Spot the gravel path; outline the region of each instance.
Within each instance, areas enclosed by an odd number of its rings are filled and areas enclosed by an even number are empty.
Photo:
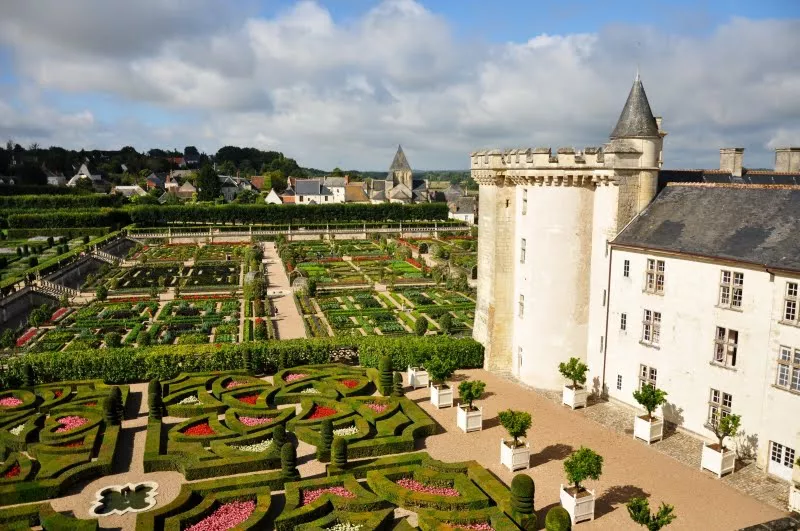
[[[268,295],[278,294],[280,295],[272,300],[277,310],[277,316],[273,319],[279,339],[285,339],[306,338],[306,333],[303,318],[294,302],[290,283],[277,252],[274,242],[266,242],[264,246],[264,261],[267,265]]]

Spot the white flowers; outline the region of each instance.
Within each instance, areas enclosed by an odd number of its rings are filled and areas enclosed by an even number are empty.
[[[268,439],[255,444],[236,446],[231,446],[233,449],[241,451],[250,452],[262,452],[267,450],[273,443],[272,439]]]
[[[348,521],[344,523],[338,523],[326,529],[332,531],[358,531],[364,526],[349,523]]]
[[[359,433],[359,429],[354,425],[334,430],[333,431],[333,435],[341,437],[346,436],[354,435]]]
[[[17,436],[23,431],[25,424],[23,423],[9,430],[9,431],[12,435]]]
[[[189,405],[201,403],[200,402],[196,395],[191,395],[179,401],[179,404],[184,405]]]
[[[315,395],[320,394],[320,391],[315,388],[311,387],[301,390],[301,394],[308,394]]]

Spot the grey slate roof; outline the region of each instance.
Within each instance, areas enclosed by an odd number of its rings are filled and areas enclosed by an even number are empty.
[[[669,184],[642,213],[629,224],[614,240],[613,244],[699,255],[762,265],[773,268],[800,271],[800,200],[800,187],[790,187],[720,184]]]
[[[637,75],[619,119],[615,127],[610,136],[611,139],[622,138],[650,138],[659,136],[657,123],[652,113],[647,97],[640,79],[637,72]]]
[[[389,170],[390,172],[395,171],[411,171],[411,168],[403,151],[401,146],[399,144],[398,148]]]

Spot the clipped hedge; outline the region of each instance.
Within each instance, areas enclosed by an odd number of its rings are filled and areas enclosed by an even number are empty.
[[[383,356],[391,356],[394,370],[403,370],[410,365],[418,365],[436,354],[453,360],[458,368],[477,368],[483,365],[483,346],[471,339],[433,336],[429,337],[402,337],[326,338],[255,342],[236,344],[169,345],[61,352],[45,352],[25,355],[8,360],[8,369],[0,374],[0,389],[16,388],[23,382],[24,366],[29,363],[33,369],[37,384],[65,380],[98,379],[114,384],[149,380],[155,378],[162,380],[174,378],[181,372],[231,371],[242,368],[243,354],[250,353],[255,373],[270,373],[296,365],[329,363],[343,350],[351,349],[357,352],[360,364],[367,367],[376,367]]]

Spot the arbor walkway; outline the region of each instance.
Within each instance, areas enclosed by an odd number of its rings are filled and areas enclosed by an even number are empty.
[[[285,339],[306,338],[306,332],[303,317],[299,312],[293,298],[293,291],[279,256],[274,242],[265,242],[264,247],[264,257],[263,261],[267,267],[267,275],[268,283],[267,294],[271,297],[278,314],[272,318],[279,339]]]

